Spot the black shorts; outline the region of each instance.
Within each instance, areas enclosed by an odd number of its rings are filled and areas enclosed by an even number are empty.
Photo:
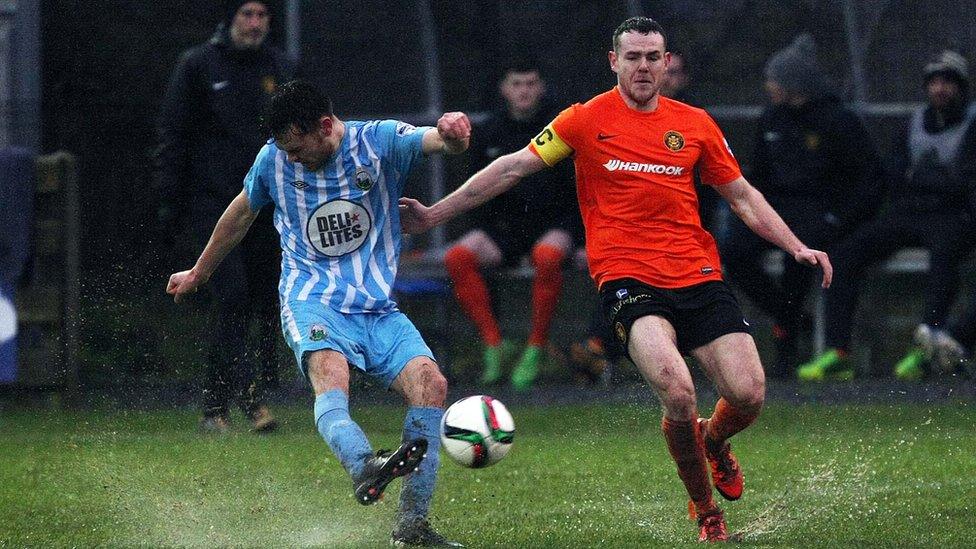
[[[670,322],[675,329],[679,351],[684,355],[689,355],[691,351],[729,333],[750,333],[750,327],[743,315],[735,297],[724,281],[711,281],[684,288],[672,289],[657,288],[633,279],[619,279],[606,282],[600,289],[601,302],[616,337],[626,352],[629,333],[634,322],[641,317],[652,315],[662,317]]]
[[[540,238],[551,228],[539,225],[514,228],[507,223],[500,222],[483,227],[485,231],[498,247],[502,255],[502,266],[507,268],[518,265],[522,260],[532,249],[536,242]]]
[[[512,267],[518,265],[526,255],[530,253],[538,240],[551,230],[558,229],[566,231],[573,239],[574,247],[582,243],[582,238],[574,232],[570,216],[564,214],[560,217],[536,215],[519,218],[503,217],[496,218],[481,227],[498,246],[503,256],[502,267]],[[579,216],[575,209],[571,216]]]

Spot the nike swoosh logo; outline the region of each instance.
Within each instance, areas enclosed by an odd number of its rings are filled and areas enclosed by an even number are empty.
[[[597,138],[600,141],[606,140],[615,137],[620,134],[608,134],[598,133]]]
[[[213,84],[212,87],[214,91],[218,91],[228,86],[230,82],[228,81],[221,81]]]

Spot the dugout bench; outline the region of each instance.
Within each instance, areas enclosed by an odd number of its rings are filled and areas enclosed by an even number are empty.
[[[858,315],[855,335],[861,334],[859,350],[854,352],[860,375],[887,374],[880,363],[888,362],[905,349],[894,349],[890,344],[910,340],[910,334],[918,322],[917,303],[905,303],[907,297],[919,302],[921,296],[919,292],[894,299],[891,293],[897,279],[908,279],[908,290],[917,288],[916,278],[927,273],[929,266],[929,251],[919,248],[902,249],[868,273],[858,310],[875,306],[874,301],[886,306],[884,314]],[[459,312],[443,262],[443,249],[419,253],[406,253],[401,261],[394,289],[394,297],[427,339],[445,371],[449,373],[456,333],[460,330],[456,323],[468,323],[467,319]],[[571,287],[570,281],[583,282],[584,286],[574,286],[588,295],[578,297],[585,306],[574,304],[571,310],[577,316],[557,335],[574,341],[584,336],[589,320],[589,315],[598,298],[586,272],[571,266],[567,268],[567,283],[559,303],[574,299],[566,293]],[[495,272],[487,277],[494,299],[498,299],[498,294],[514,292],[518,284],[527,284],[534,274],[531,265],[524,263],[516,267]],[[809,350],[817,355],[825,349],[825,321],[823,293],[815,290],[809,305],[813,323]],[[777,276],[781,274],[783,252],[776,250],[767,253],[764,264],[767,272]],[[757,341],[764,354],[771,352],[764,341]],[[559,331],[559,318],[553,320],[553,332]],[[887,336],[892,332],[902,334],[894,338]]]
[[[888,375],[882,364],[897,359],[903,350],[896,350],[885,344],[911,340],[910,335],[920,321],[919,306],[905,301],[921,301],[921,293],[917,291],[917,285],[908,286],[916,291],[910,296],[903,296],[898,300],[893,299],[891,291],[896,288],[896,279],[915,278],[925,275],[929,269],[929,251],[922,248],[904,248],[877,266],[867,271],[862,286],[855,323],[855,348],[853,352],[859,375],[872,374]],[[826,349],[825,340],[826,324],[823,293],[819,289],[813,292],[809,308],[813,321],[810,345],[811,354],[820,354]],[[775,249],[767,254],[765,265],[768,274],[782,275],[782,258],[786,253]],[[864,307],[875,308],[880,303],[885,303],[884,314],[863,315]],[[901,334],[892,339],[887,336],[892,331]],[[857,338],[858,333],[865,337]]]
[[[37,157],[29,253],[24,277],[16,292],[19,368],[15,386],[35,390],[64,390],[68,397],[78,386],[79,320],[79,195],[76,157],[66,151]]]
[[[457,340],[460,335],[480,342],[474,328],[461,311],[455,299],[449,278],[443,263],[444,249],[403,253],[392,295],[399,306],[413,321],[431,347],[442,368],[449,377],[454,373],[451,363],[457,358],[455,350],[466,342]],[[516,342],[523,343],[530,330],[531,286],[534,270],[527,260],[517,266],[484,273],[503,333],[517,332]],[[587,273],[574,267],[571,258],[564,272],[564,288],[557,305],[550,331],[550,341],[568,344],[584,337],[590,313],[598,301],[597,293]]]

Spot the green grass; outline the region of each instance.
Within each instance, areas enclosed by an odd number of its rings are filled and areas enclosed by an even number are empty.
[[[284,428],[274,436],[256,437],[241,430],[220,438],[197,435],[192,412],[5,412],[0,419],[0,546],[286,546],[371,547],[386,546],[399,485],[395,482],[382,503],[366,509],[353,500],[350,482],[313,428],[309,409],[279,409]],[[768,406],[759,422],[734,442],[748,481],[742,501],[724,504],[730,529],[739,533],[745,545],[766,547],[973,546],[976,487],[976,406],[963,403],[937,406]],[[436,528],[471,547],[670,547],[694,542],[696,534],[686,515],[686,497],[659,434],[659,410],[650,406],[514,407],[517,428],[515,447],[503,462],[485,470],[466,470],[444,460],[432,517]],[[354,413],[376,446],[393,446],[399,437],[400,408],[356,408]]]

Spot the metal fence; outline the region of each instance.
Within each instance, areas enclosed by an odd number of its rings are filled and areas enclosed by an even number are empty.
[[[283,0],[275,17],[273,40],[300,56],[307,75],[332,94],[341,117],[392,117],[429,124],[442,110],[462,110],[476,117],[499,103],[494,89],[501,58],[513,52],[532,52],[540,61],[550,86],[550,100],[559,106],[586,99],[614,84],[606,57],[612,31],[626,17],[639,13],[657,18],[668,31],[671,47],[685,51],[697,98],[718,120],[743,163],[748,165],[754,120],[763,104],[762,73],[767,58],[802,32],[811,32],[819,47],[819,60],[842,98],[861,109],[883,150],[898,137],[906,111],[923,99],[919,70],[931,55],[950,46],[971,57],[976,39],[976,0],[703,0],[645,1],[541,0],[519,2],[456,0],[331,0]],[[81,195],[81,226],[82,308],[113,305],[133,318],[117,323],[135,334],[147,328],[145,309],[118,302],[117,295],[158,295],[160,272],[172,267],[150,239],[155,206],[149,198],[150,153],[155,144],[153,127],[165,83],[180,51],[208,39],[218,18],[221,3],[184,0],[154,3],[135,0],[0,1],[0,28],[30,34],[30,26],[10,27],[12,8],[21,16],[39,10],[43,40],[14,52],[0,39],[0,79],[8,78],[8,87],[0,84],[2,123],[37,132],[43,127],[43,150],[65,149],[77,154]],[[433,161],[410,193],[435,199],[458,183],[468,167],[452,159]],[[88,353],[118,352],[120,337],[101,314],[84,319],[81,338],[105,337],[105,351],[88,342]],[[137,334],[124,357],[134,363],[155,360],[143,334]],[[44,80],[41,97],[8,95],[19,83]],[[43,124],[20,124],[43,103]],[[429,244],[438,245],[446,236],[438,233]],[[103,359],[85,356],[90,364]]]

